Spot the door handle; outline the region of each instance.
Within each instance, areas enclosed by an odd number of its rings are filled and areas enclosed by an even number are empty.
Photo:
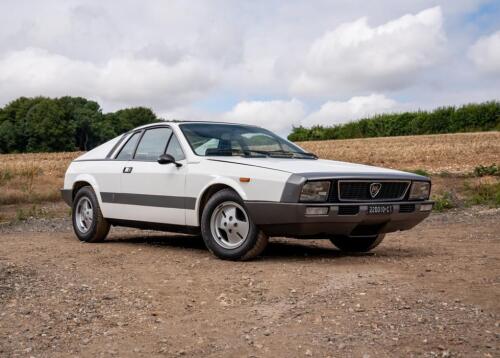
[[[123,173],[131,173],[133,168],[134,167],[124,167],[123,169]]]

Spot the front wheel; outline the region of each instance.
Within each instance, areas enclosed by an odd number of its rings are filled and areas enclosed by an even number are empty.
[[[351,252],[367,252],[378,246],[383,240],[386,234],[378,234],[380,235],[365,237],[359,237],[337,236],[330,239],[330,240],[336,247],[342,251]]]
[[[72,215],[73,228],[76,235],[81,241],[88,242],[100,242],[105,239],[110,229],[110,225],[102,215],[96,195],[92,188],[89,186],[84,186],[76,194],[73,202]]]
[[[201,227],[203,239],[208,249],[216,256],[222,259],[235,260],[248,260],[260,255],[268,244],[268,237],[251,221],[243,202],[237,193],[229,189],[224,189],[214,194],[207,203],[203,211],[201,221]]]

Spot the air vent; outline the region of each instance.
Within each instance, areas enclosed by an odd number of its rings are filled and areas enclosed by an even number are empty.
[[[415,205],[413,204],[401,204],[399,208],[399,212],[402,213],[411,213],[415,211]]]
[[[359,212],[359,206],[355,205],[350,205],[348,206],[339,206],[338,215],[357,215]]]

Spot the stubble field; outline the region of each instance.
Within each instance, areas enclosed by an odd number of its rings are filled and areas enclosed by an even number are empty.
[[[298,143],[304,148],[317,154],[322,158],[361,163],[398,169],[422,169],[432,174],[446,173],[455,174],[466,174],[472,172],[476,166],[481,165],[487,166],[500,163],[500,132],[465,133],[378,138],[373,138],[327,141],[314,141]]]
[[[441,196],[446,192],[450,192],[460,200],[463,196],[465,181],[473,187],[483,183],[497,183],[496,178],[462,178],[470,174],[479,165],[488,166],[500,163],[500,132],[491,132],[473,133],[360,139],[329,141],[316,141],[299,143],[304,148],[315,153],[324,159],[328,159],[361,163],[404,170],[415,170],[430,174],[435,184],[433,190],[435,195]],[[65,152],[63,153],[44,153],[0,155],[0,223],[35,216],[55,217],[68,214],[67,207],[61,202],[59,191],[63,184],[64,173],[70,161],[79,156],[82,152]]]
[[[500,357],[500,209],[492,205],[470,205],[469,196],[499,183],[496,175],[476,176],[471,174],[478,165],[489,166],[500,163],[500,132],[436,136],[385,138],[302,143],[304,147],[325,158],[352,161],[431,173],[435,198],[462,200],[463,206],[434,214],[413,230],[388,235],[382,245],[370,253],[353,255],[339,252],[327,241],[307,241],[273,238],[263,255],[255,261],[242,263],[222,261],[211,257],[200,238],[166,233],[113,228],[108,240],[101,244],[83,244],[72,233],[68,208],[58,197],[66,166],[78,153],[0,155],[0,223],[0,282],[0,357],[166,357],[402,357]]]

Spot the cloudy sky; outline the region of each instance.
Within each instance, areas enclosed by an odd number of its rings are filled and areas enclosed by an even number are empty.
[[[367,0],[244,1],[216,0],[145,1],[3,0],[0,4],[0,107],[19,96],[82,96],[97,100],[106,112],[127,106],[148,106],[165,119],[215,119],[257,124],[287,135],[293,125],[335,124],[382,112],[433,108],[437,106],[500,99],[500,1],[464,0],[435,1]]]

